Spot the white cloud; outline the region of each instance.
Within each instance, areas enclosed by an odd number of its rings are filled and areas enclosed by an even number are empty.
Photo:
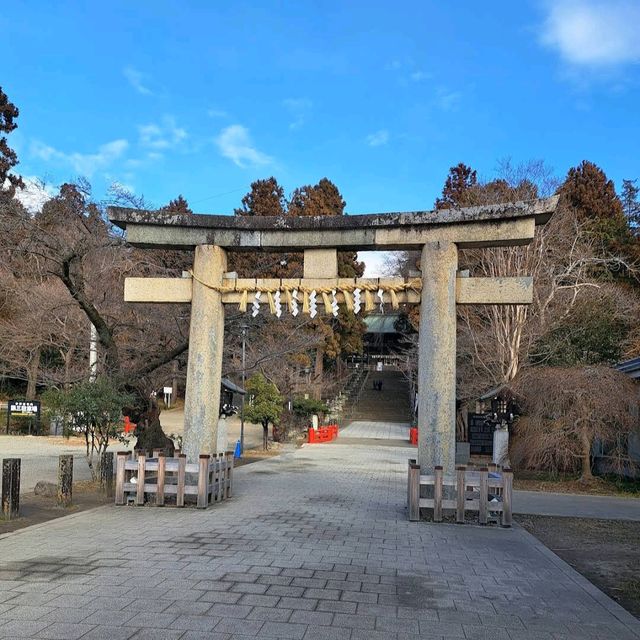
[[[212,118],[223,118],[228,117],[228,113],[226,111],[217,109],[210,109],[207,111],[207,115]]]
[[[152,91],[146,86],[145,81],[147,76],[133,67],[132,66],[128,66],[123,69],[123,74],[131,86],[139,93],[143,95],[152,95]]]
[[[96,152],[87,154],[76,152],[68,153],[60,151],[39,141],[34,141],[31,146],[31,155],[47,162],[54,162],[71,166],[76,173],[91,178],[96,171],[106,168],[123,155],[129,146],[128,140],[122,139],[117,139],[100,146]]]
[[[457,91],[451,91],[445,88],[438,88],[436,92],[436,103],[441,110],[446,111],[451,111],[457,109],[463,95]]]
[[[426,72],[421,70],[417,70],[410,74],[410,79],[414,82],[421,82],[431,78],[432,74]]]
[[[244,168],[248,166],[260,166],[272,163],[272,158],[262,152],[257,150],[253,145],[248,129],[241,125],[235,124],[222,129],[219,135],[215,138],[215,142],[222,156],[230,159],[238,166]]]
[[[142,125],[138,127],[140,144],[144,147],[156,150],[162,150],[172,148],[179,144],[186,139],[188,135],[185,129],[177,126],[174,116],[166,115],[162,119],[160,124],[152,123]]]
[[[374,147],[380,146],[384,145],[388,143],[390,137],[389,133],[386,129],[382,129],[370,134],[366,138],[366,142],[369,146]]]
[[[283,105],[290,113],[293,119],[289,125],[289,129],[294,130],[300,128],[305,122],[313,105],[312,101],[306,98],[290,99],[292,98],[283,100]]]
[[[541,40],[543,44],[558,51],[563,59],[570,64],[580,66],[612,66],[620,64],[640,62],[640,4],[635,0],[556,0],[556,2],[548,4],[548,14],[542,29]]]

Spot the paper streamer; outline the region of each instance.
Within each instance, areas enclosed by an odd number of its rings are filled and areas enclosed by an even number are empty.
[[[336,295],[336,291],[334,288],[332,291],[331,308],[333,316],[336,317],[338,316],[339,306],[338,308],[338,303]]]
[[[252,302],[252,317],[256,317],[259,313],[260,309],[260,301],[261,293],[259,290],[255,295],[254,299]]]
[[[280,290],[279,290],[275,292],[274,296],[275,314],[277,318],[280,318],[282,314],[281,295],[281,294]]]
[[[380,303],[379,305],[380,313],[384,313],[384,292],[382,288],[379,288],[377,294],[378,299],[379,297]]]
[[[291,314],[295,317],[299,314],[298,301],[298,292],[297,290],[293,290],[291,294],[291,301],[290,308]]]
[[[317,304],[316,297],[317,295],[315,290],[312,290],[309,296],[309,314],[311,318],[315,318],[317,314]]]
[[[354,313],[357,314],[360,312],[361,308],[361,291],[359,288],[355,288],[353,294]]]

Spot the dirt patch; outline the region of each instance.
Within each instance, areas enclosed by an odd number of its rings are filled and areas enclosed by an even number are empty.
[[[640,618],[640,536],[640,522],[537,516],[520,516],[516,518],[521,525],[561,558],[636,617]]]
[[[270,441],[269,446],[270,448],[266,451],[259,449],[252,449],[246,450],[241,459],[234,459],[234,466],[237,467],[242,466],[277,456],[282,453],[282,445],[279,443],[271,443]]]
[[[620,497],[638,498],[640,494],[640,480],[630,480],[618,478],[596,477],[588,482],[581,481],[577,475],[567,475],[553,476],[543,472],[517,471],[514,477],[514,489],[521,490],[593,495],[613,495]]]
[[[73,484],[73,505],[67,508],[57,506],[56,499],[32,494],[20,495],[20,517],[12,520],[5,520],[0,517],[0,534],[12,532],[30,526],[103,505],[111,503],[114,498],[108,498],[102,493],[94,482],[78,482]]]

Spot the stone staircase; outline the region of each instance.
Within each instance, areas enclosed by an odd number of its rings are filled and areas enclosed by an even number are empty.
[[[412,418],[409,389],[408,383],[402,372],[391,369],[380,372],[370,371],[357,400],[348,416],[350,421],[399,422],[411,423]],[[374,381],[382,381],[382,390],[374,389],[373,385]]]

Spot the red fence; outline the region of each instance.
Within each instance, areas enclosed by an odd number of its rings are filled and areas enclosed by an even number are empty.
[[[320,443],[334,441],[338,436],[338,424],[319,427],[317,429],[309,428],[308,433],[308,443]]]

